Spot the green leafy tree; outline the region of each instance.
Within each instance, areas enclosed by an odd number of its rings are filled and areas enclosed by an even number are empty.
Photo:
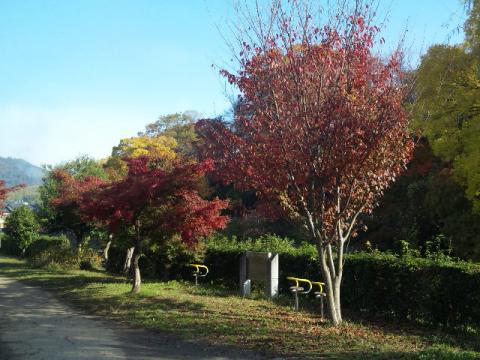
[[[472,210],[472,202],[466,198],[463,187],[455,179],[449,165],[434,155],[427,141],[423,139],[416,147],[413,158],[406,173],[386,192],[378,207],[367,220],[368,232],[361,235],[364,243],[368,242],[379,249],[401,251],[401,245],[404,241],[408,243],[410,248],[418,250],[423,256],[427,254],[430,242],[442,239],[439,250],[448,252],[452,251],[454,256],[476,261],[480,260],[480,214],[475,214]]]
[[[470,2],[471,6],[468,20],[465,25],[466,43],[457,46],[441,45],[432,46],[423,58],[416,74],[415,97],[415,103],[413,107],[414,121],[414,128],[420,129],[427,138],[434,153],[451,166],[453,170],[453,175],[460,185],[464,186],[466,197],[473,202],[474,211],[480,212],[480,59],[479,55],[480,37],[480,1],[476,0]]]
[[[70,230],[75,236],[77,241],[81,242],[92,228],[87,224],[76,214],[63,208],[52,205],[52,201],[59,197],[59,189],[62,184],[62,178],[55,175],[60,171],[65,172],[74,178],[80,180],[91,176],[103,179],[107,179],[107,174],[104,169],[102,163],[95,160],[87,156],[82,156],[71,161],[52,167],[47,167],[47,171],[39,190],[41,203],[39,210],[39,215],[42,227],[49,232],[56,232]]]
[[[175,139],[177,143],[176,151],[183,156],[185,156],[190,158],[195,157],[195,149],[193,145],[197,138],[195,131],[195,124],[199,114],[194,111],[186,111],[188,112],[178,113],[160,116],[156,122],[146,125],[145,131],[140,133],[139,136],[145,136],[153,138],[160,136],[166,136]]]
[[[12,211],[12,212],[7,218],[5,224],[5,228],[4,230],[10,241],[23,253],[35,240],[38,234],[39,228],[39,223],[33,211],[26,206],[21,206]]]
[[[480,53],[480,0],[464,0],[467,7],[469,15],[466,22],[464,27],[465,31],[465,43],[472,51],[477,57]]]

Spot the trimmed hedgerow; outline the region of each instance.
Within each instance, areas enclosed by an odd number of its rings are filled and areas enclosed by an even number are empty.
[[[397,257],[393,255],[377,253],[358,253],[348,256],[342,289],[344,296],[344,303],[348,308],[369,313],[386,315],[401,319],[419,321],[450,326],[457,325],[468,325],[479,326],[480,320],[480,265],[459,261],[454,261],[443,257],[429,259],[408,257]]]
[[[378,252],[360,252],[347,255],[342,284],[342,301],[345,308],[374,315],[447,326],[466,325],[478,326],[480,321],[480,265],[452,259],[443,255],[433,256],[429,258],[420,258],[407,255],[403,256]],[[287,239],[281,239],[273,237],[267,237],[241,243],[226,239],[215,239],[207,241],[205,263],[211,267],[211,279],[221,282],[228,286],[238,286],[238,265],[241,254],[246,250],[259,251],[275,251],[280,253],[280,292],[288,292],[287,276],[294,276],[317,280],[322,278],[314,246],[306,244],[299,248]]]
[[[427,258],[420,258],[409,255],[400,256],[388,253],[374,252],[360,252],[347,255],[342,284],[342,305],[347,309],[373,315],[446,326],[469,325],[478,327],[480,322],[480,265],[456,260],[440,255]],[[280,253],[280,292],[288,293],[289,284],[285,277],[296,276],[318,281],[322,280],[315,247],[305,243],[297,247],[292,240],[269,235],[243,241],[217,236],[206,239],[204,247],[203,263],[210,267],[210,271],[207,281],[237,289],[239,277],[239,260],[244,251],[268,251]],[[141,260],[142,269],[150,275],[166,279],[191,278],[191,269],[186,266],[189,262],[195,261],[193,255],[184,249],[180,253],[168,257],[154,252],[148,253]],[[118,270],[123,264],[125,253],[111,251],[112,267]]]

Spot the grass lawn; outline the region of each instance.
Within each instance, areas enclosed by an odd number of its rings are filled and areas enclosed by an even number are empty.
[[[93,313],[136,326],[178,334],[189,339],[197,339],[213,344],[225,344],[250,348],[272,356],[292,356],[304,358],[341,359],[480,359],[480,334],[472,330],[460,330],[450,333],[431,328],[424,328],[358,320],[345,322],[342,326],[336,328],[321,320],[313,309],[295,313],[291,310],[290,299],[286,298],[273,302],[263,299],[242,299],[228,290],[216,288],[210,285],[202,285],[196,288],[189,283],[175,282],[145,282],[140,295],[129,294],[130,286],[125,278],[92,271],[51,271],[31,268],[26,262],[6,257],[0,257],[0,273],[53,291],[68,302]]]

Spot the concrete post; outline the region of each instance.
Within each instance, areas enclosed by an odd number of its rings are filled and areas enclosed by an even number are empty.
[[[239,282],[240,296],[245,297],[250,295],[251,293],[251,284],[250,279],[247,279],[247,261],[248,261],[246,252],[241,256],[239,266]]]
[[[266,285],[266,295],[269,297],[276,297],[278,294],[279,272],[279,257],[278,253],[268,253],[268,270],[267,274],[268,274]]]

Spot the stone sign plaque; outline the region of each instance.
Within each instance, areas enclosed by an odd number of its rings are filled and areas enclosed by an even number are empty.
[[[263,252],[251,252],[247,253],[248,263],[248,273],[250,280],[258,282],[263,282],[264,284],[267,280],[269,272],[269,253]]]

